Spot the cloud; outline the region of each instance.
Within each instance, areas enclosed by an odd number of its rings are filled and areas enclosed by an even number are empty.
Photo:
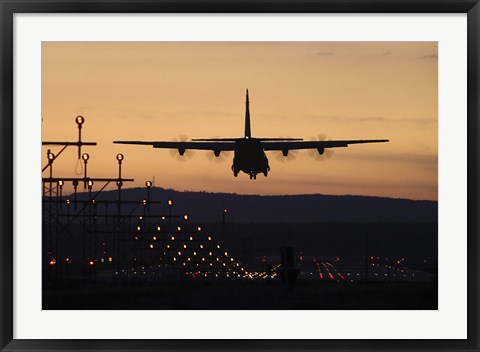
[[[127,119],[132,120],[130,119],[135,119],[139,118],[141,119],[150,120],[154,119],[154,116],[140,109],[134,108],[124,108],[120,109],[114,108],[109,110],[115,112],[118,118]]]
[[[332,56],[336,54],[334,52],[324,51],[319,51],[321,52],[317,52],[316,55],[321,56]]]
[[[438,59],[438,55],[436,54],[426,54],[428,55],[421,56],[420,59]]]
[[[367,160],[378,162],[406,163],[413,164],[419,164],[426,167],[437,167],[438,163],[438,155],[426,154],[417,154],[405,153],[401,154],[373,153],[351,153],[347,154],[343,154],[341,158],[347,158]]]
[[[434,124],[438,123],[438,119],[417,119],[413,118],[407,119],[391,119],[383,117],[379,117],[371,116],[373,117],[368,117],[339,116],[317,115],[305,115],[306,118],[311,119],[320,119],[326,121],[340,123],[396,123],[401,123],[416,124],[421,125]]]
[[[301,179],[300,181],[303,186],[307,185],[313,189],[329,188],[334,187],[338,187],[350,189],[359,189],[358,195],[363,195],[362,190],[366,188],[385,189],[390,190],[394,188],[408,189],[413,190],[434,192],[438,192],[438,185],[435,184],[419,183],[411,181],[390,181],[386,180],[381,182],[377,179],[363,179],[355,180],[350,178],[328,177],[323,177],[320,179]],[[299,181],[298,177],[296,178],[286,178],[281,180],[284,185],[291,185],[293,186],[298,185]],[[345,192],[344,195],[348,195],[350,193]],[[326,194],[320,191],[321,192],[315,192]],[[405,196],[404,199],[408,199]]]

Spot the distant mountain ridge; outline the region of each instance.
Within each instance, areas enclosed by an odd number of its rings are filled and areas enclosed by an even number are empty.
[[[303,195],[274,195],[270,196],[256,195],[246,195],[227,193],[213,193],[193,191],[181,191],[152,187],[150,191],[150,200],[163,202],[158,205],[152,204],[150,210],[157,213],[168,214],[167,199],[173,200],[172,214],[182,215],[186,212],[192,220],[198,222],[221,222],[223,210],[227,209],[226,222],[247,223],[303,223],[326,222],[419,222],[436,223],[438,219],[438,201],[399,199],[367,196],[307,194]],[[122,200],[141,200],[147,198],[147,188],[130,188],[122,190]],[[117,191],[104,191],[97,196],[97,200],[108,200],[115,201],[117,197]],[[84,200],[89,194],[81,193],[77,197]]]

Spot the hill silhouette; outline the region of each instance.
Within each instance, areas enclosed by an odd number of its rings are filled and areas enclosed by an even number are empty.
[[[167,199],[173,200],[172,213],[182,215],[186,212],[191,220],[201,222],[221,222],[223,209],[227,209],[227,221],[238,223],[303,223],[336,222],[366,223],[379,222],[411,222],[438,223],[438,202],[364,196],[307,194],[303,195],[276,195],[270,196],[182,191],[152,187],[150,191],[150,200],[163,202],[159,204],[151,204],[151,211],[168,214]],[[147,188],[130,188],[122,190],[122,200],[140,201],[147,198]],[[97,200],[117,200],[117,191],[104,191],[97,196]],[[88,193],[78,193],[78,199],[84,199],[88,198]]]

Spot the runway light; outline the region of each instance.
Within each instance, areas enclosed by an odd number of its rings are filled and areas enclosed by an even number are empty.
[[[197,229],[199,232],[203,230],[202,229],[199,225],[197,228]]]
[[[157,231],[161,231],[161,227],[159,226],[157,226]]]
[[[84,122],[85,120],[83,116],[77,116],[75,119],[75,123],[76,121],[77,125],[81,126]]]
[[[157,237],[155,236],[153,236],[153,240],[156,241],[157,239]]]
[[[185,212],[184,216],[184,220],[187,221],[188,220],[188,216]]]
[[[175,237],[173,236],[171,236],[171,240],[174,241],[175,239]]]
[[[209,236],[208,239],[210,241],[213,239]]]
[[[58,183],[58,184],[61,188],[62,186],[63,188],[64,182],[63,180],[59,180]]]
[[[94,261],[92,260],[89,261],[89,266],[94,266]]]
[[[172,200],[169,199],[168,201],[168,205],[171,206],[172,206],[173,203]]]
[[[181,231],[181,227],[179,226],[177,226],[177,231]]]
[[[108,259],[109,262],[112,262],[113,260],[112,256],[111,258],[110,256]]]
[[[67,263],[70,262],[70,258],[67,257],[65,260]]]
[[[55,266],[56,264],[56,259],[52,259],[51,261],[50,259],[49,265],[51,266]]]
[[[120,153],[116,155],[116,160],[120,162],[124,160],[124,155]]]
[[[154,248],[153,244],[150,244],[149,248],[150,246],[150,249],[152,249]]]
[[[89,159],[89,155],[88,153],[84,153],[82,154],[82,158],[84,161],[88,161]]]
[[[191,236],[189,238],[191,242],[193,239],[193,237]]]
[[[150,181],[146,181],[145,185],[146,185],[147,188],[150,188],[152,186],[152,182]]]

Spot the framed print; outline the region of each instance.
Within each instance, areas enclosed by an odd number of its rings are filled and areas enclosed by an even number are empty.
[[[1,350],[194,350],[198,349],[277,350],[478,350],[478,173],[478,2],[465,2],[261,2],[42,2],[2,1],[2,135],[1,158],[2,289]]]

